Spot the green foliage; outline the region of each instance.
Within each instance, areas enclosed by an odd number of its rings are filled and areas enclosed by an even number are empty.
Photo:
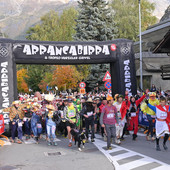
[[[27,72],[28,70],[27,76],[29,76],[25,78],[26,83],[27,83],[29,88],[33,90],[33,92],[38,91],[40,91],[39,85],[40,83],[44,78],[46,74],[44,73],[52,71],[53,68],[51,66],[35,65],[27,65]]]
[[[114,17],[114,19],[118,28],[118,30],[116,38],[126,38],[135,41],[137,40],[137,36],[139,35],[139,13],[138,0],[112,0],[111,4],[110,5],[112,8],[115,14]],[[155,5],[152,3],[148,2],[148,0],[142,0],[141,3],[141,7],[142,25],[142,31],[146,30],[148,26],[150,26],[156,23],[157,19],[156,17],[152,15],[155,8]]]
[[[74,28],[76,23],[75,20],[77,15],[77,11],[72,7],[68,9],[65,9],[61,15],[59,16],[57,12],[53,11],[51,11],[41,18],[41,22],[28,30],[27,33],[28,34],[26,38],[30,40],[50,41],[71,41],[73,40],[72,36],[76,33],[75,32]]]

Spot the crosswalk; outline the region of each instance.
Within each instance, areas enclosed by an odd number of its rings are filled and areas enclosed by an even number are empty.
[[[142,154],[129,150],[120,146],[119,146],[112,144],[112,150],[107,150],[106,147],[106,142],[100,139],[95,139],[94,145],[104,154],[113,165],[115,168],[115,170],[152,170],[166,170],[170,169],[170,165],[169,165],[157,160]]]

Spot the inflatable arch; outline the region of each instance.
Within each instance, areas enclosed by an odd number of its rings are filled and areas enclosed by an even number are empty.
[[[112,88],[112,94],[118,93],[123,95],[127,89],[130,94],[136,94],[136,80],[135,63],[133,49],[133,42],[129,40],[125,39],[119,39],[111,41],[101,42],[95,41],[97,42],[59,42],[37,41],[31,41],[25,40],[25,41],[6,39],[0,39],[0,109],[8,107],[12,102],[13,100],[17,99],[17,85],[16,68],[16,64],[45,64],[64,65],[87,64],[110,63],[110,68]]]

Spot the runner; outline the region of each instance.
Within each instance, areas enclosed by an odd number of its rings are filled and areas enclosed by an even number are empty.
[[[170,132],[169,131],[168,125],[166,121],[167,117],[169,117],[168,115],[170,111],[170,106],[168,105],[166,105],[166,98],[162,97],[160,99],[160,105],[154,106],[150,104],[149,103],[147,99],[146,102],[146,103],[150,109],[152,109],[156,114],[156,126],[155,124],[156,130],[156,149],[157,151],[161,151],[159,143],[159,140],[161,136],[164,136],[163,146],[164,150],[167,150],[168,148],[166,145],[166,143],[169,137]]]
[[[89,134],[89,126],[91,126],[91,132],[92,130],[91,137],[91,142],[92,142],[96,141],[94,139],[94,117],[96,113],[95,114],[95,109],[93,105],[91,104],[93,103],[92,98],[89,98],[86,102],[86,104],[83,108],[81,112],[81,115],[85,117],[85,121],[86,133],[86,139],[87,137],[86,141],[88,144]]]
[[[47,128],[48,142],[48,144],[49,146],[53,144],[53,145],[57,146],[56,137],[55,133],[56,129],[55,116],[55,111],[54,113],[55,109],[54,106],[50,104],[51,105],[47,105],[46,108],[48,109],[47,120],[47,125],[46,123]]]
[[[73,105],[73,102],[71,98],[69,98],[68,101],[68,106],[65,107],[64,110],[63,114],[65,119],[67,120],[66,125],[68,133],[69,145],[67,146],[71,147],[72,145],[72,137],[70,132],[71,130],[71,128],[75,128],[76,126],[75,124],[77,123],[77,119],[78,113],[76,106]]]
[[[114,137],[115,137],[115,124],[119,122],[118,119],[117,114],[117,110],[115,106],[113,106],[113,98],[110,96],[108,96],[107,99],[107,105],[103,107],[100,118],[100,123],[102,127],[106,129],[107,137],[107,148],[108,150],[112,150],[111,143],[111,138]]]
[[[17,130],[18,133],[18,138],[17,142],[18,144],[22,144],[22,137],[23,133],[22,129],[23,123],[24,113],[23,109],[28,105],[26,104],[20,104],[20,102],[21,101],[17,100],[13,102],[11,107],[4,109],[3,108],[3,112],[9,112],[9,116],[11,123],[11,135],[12,137],[11,142],[14,143],[15,141],[15,136]]]
[[[115,143],[120,144],[121,144],[120,140],[123,134],[123,130],[126,122],[126,120],[127,106],[125,101],[123,101],[123,97],[122,95],[118,95],[116,101],[118,101],[113,104],[116,108],[117,110],[117,114],[119,122],[120,123],[116,124],[116,134]]]
[[[139,107],[138,109],[139,104],[143,101],[146,96],[147,95],[143,95],[140,99],[136,100],[135,97],[136,96],[131,96],[130,101],[129,114],[130,112],[129,118],[130,120],[128,130],[131,131],[133,130],[134,127],[134,131],[133,138],[131,139],[136,140],[137,136],[138,128],[138,119]]]
[[[150,140],[154,141],[155,139],[153,135],[153,131],[155,119],[156,115],[155,117],[155,112],[150,109],[146,104],[144,101],[141,106],[141,111],[143,111],[143,112],[147,117],[149,124],[149,126],[146,138],[148,141]],[[153,92],[149,95],[149,102],[148,100],[149,104],[150,104],[154,106],[159,105],[159,101],[160,100],[156,99],[156,94],[157,93]],[[151,140],[149,136],[149,135],[151,132]]]

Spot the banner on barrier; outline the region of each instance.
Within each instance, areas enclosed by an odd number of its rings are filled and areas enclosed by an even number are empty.
[[[4,119],[2,113],[0,116],[0,135],[4,133],[5,128],[4,123]]]

